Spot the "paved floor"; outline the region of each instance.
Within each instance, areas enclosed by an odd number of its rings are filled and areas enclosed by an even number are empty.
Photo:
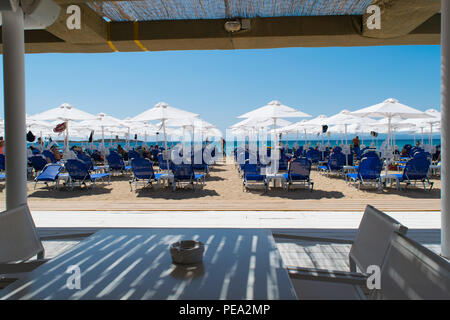
[[[270,228],[275,233],[284,233],[297,234],[310,237],[322,237],[346,240],[351,240],[355,237],[363,212],[263,212],[239,211],[222,212],[207,211],[199,212],[154,212],[79,211],[33,211],[32,214],[38,229],[39,234],[45,238],[44,244],[48,258],[58,255],[77,243],[80,239],[69,237],[64,240],[52,240],[52,236],[64,233],[86,235],[101,228],[134,227],[170,227],[205,228],[209,227],[220,228]],[[313,241],[295,241],[277,239],[277,244],[285,265],[323,268],[327,269],[348,270],[348,254],[351,244],[339,243],[328,243]],[[440,212],[396,212],[389,214],[409,228],[409,236],[436,252],[440,253]]]

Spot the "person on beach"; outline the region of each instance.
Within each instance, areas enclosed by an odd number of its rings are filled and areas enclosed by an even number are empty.
[[[356,136],[352,141],[353,147],[355,148],[359,148],[360,144],[360,141],[358,136]]]
[[[37,144],[36,148],[38,149],[41,154],[44,149],[44,144],[41,137],[40,136],[37,140]]]
[[[226,157],[226,142],[224,138],[222,136],[221,140],[221,144],[223,157]]]
[[[62,157],[61,153],[59,151],[55,145],[53,145],[50,150],[53,154],[55,158],[56,161],[60,161]]]
[[[0,135],[0,154],[4,154],[4,148],[5,142],[2,135],[1,137]]]

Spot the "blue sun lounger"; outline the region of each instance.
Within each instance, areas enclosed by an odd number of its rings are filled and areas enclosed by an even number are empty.
[[[284,180],[287,186],[286,186],[288,191],[291,186],[295,185],[295,183],[298,183],[308,187],[309,190],[312,191],[314,183],[310,180],[310,174],[312,163],[310,159],[304,158],[298,158],[289,163],[289,167],[287,173],[282,176],[284,176]]]
[[[44,168],[47,164],[47,162],[45,158],[39,155],[34,155],[36,156],[31,156],[29,159],[33,168],[35,172],[36,177],[37,176],[41,170],[45,169]]]
[[[331,173],[335,173],[342,174],[343,172],[343,168],[346,162],[345,161],[345,156],[343,153],[339,152],[334,152],[329,156],[327,164],[324,166],[318,166],[317,169],[322,173],[327,175]]]
[[[196,190],[199,183],[204,184],[205,178],[205,174],[195,174],[192,164],[182,164],[176,165],[174,164],[172,169],[173,175],[173,189],[175,192],[177,185],[181,187],[182,184],[185,183],[193,186],[194,191]]]
[[[355,187],[358,185],[358,189],[362,185],[376,185],[381,190],[382,186],[381,175],[382,167],[383,165],[381,161],[378,157],[367,157],[362,159],[358,167],[357,173],[349,173],[345,176],[348,180],[352,181]]]
[[[104,178],[108,178],[108,184],[110,181],[110,173],[101,173],[91,174],[88,165],[84,162],[78,159],[70,159],[65,162],[65,167],[68,172],[71,185],[73,190],[75,182],[79,182],[80,186],[82,185],[86,185],[86,182],[90,181],[92,184],[92,188],[97,180],[103,180]]]
[[[139,182],[143,182],[143,188],[147,184],[153,188],[152,182],[157,182],[159,183],[161,178],[167,176],[167,174],[155,173],[153,168],[153,164],[147,159],[141,157],[134,158],[131,162],[132,178],[130,181],[130,188],[134,182],[135,186],[135,191],[137,190],[137,186]]]
[[[409,186],[414,182],[414,187],[418,181],[422,182],[425,191],[427,190],[426,183],[428,183],[429,189],[430,192],[433,186],[433,182],[430,182],[428,175],[430,164],[429,160],[425,157],[415,157],[407,162],[404,169],[403,173],[399,174],[394,174],[398,180],[398,189],[400,189],[400,183],[405,181],[405,190]]]
[[[248,189],[251,184],[263,184],[266,192],[268,189],[268,185],[265,174],[261,174],[261,169],[264,168],[256,164],[246,163],[243,167],[243,188],[245,192]]]
[[[49,181],[54,183],[54,189],[56,189],[58,185],[59,177],[59,175],[63,168],[60,164],[47,164],[35,179],[34,189],[36,189],[36,185],[40,182],[44,183],[48,186]]]
[[[105,158],[107,158],[108,166],[109,166],[109,170],[113,172],[118,172],[123,173],[124,171],[128,171],[132,169],[131,164],[130,166],[126,166],[122,158],[118,153],[112,152]]]

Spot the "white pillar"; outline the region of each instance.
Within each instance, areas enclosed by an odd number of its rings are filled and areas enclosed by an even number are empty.
[[[441,255],[450,259],[450,188],[450,138],[450,1],[446,0],[442,0],[441,3],[441,104],[441,133],[442,137],[441,142]]]
[[[18,8],[16,12],[8,11],[2,11],[3,63],[4,83],[4,108],[5,138],[6,170],[7,174],[6,181],[6,209],[12,209],[26,203],[27,201],[27,167],[26,134],[25,85],[25,74],[24,57],[25,53],[24,42],[24,25],[22,9]]]

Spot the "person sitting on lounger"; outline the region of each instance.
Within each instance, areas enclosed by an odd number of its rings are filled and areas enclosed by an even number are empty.
[[[56,161],[60,161],[62,157],[62,155],[59,151],[55,145],[54,145],[52,146],[51,146],[50,150],[53,154],[55,158]],[[47,162],[49,162],[49,159],[47,159]]]
[[[0,139],[0,154],[4,154],[4,146],[5,142],[3,138],[3,136],[1,136]]]

